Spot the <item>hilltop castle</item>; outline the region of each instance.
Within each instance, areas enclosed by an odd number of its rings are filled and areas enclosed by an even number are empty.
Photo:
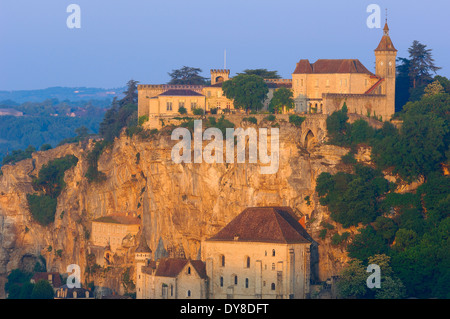
[[[389,29],[386,21],[383,31],[383,35],[378,47],[374,50],[376,66],[375,73],[370,72],[358,59],[320,59],[311,64],[307,59],[302,59],[297,63],[291,79],[266,79],[269,89],[269,94],[264,104],[266,109],[275,90],[280,87],[286,87],[292,90],[295,103],[295,113],[317,113],[330,114],[341,108],[345,102],[350,113],[372,116],[382,120],[389,120],[395,112],[395,94],[396,60],[397,52],[389,35]],[[201,108],[207,113],[216,108],[219,112],[234,111],[233,101],[225,97],[221,88],[224,81],[230,80],[230,70],[211,69],[211,85],[138,85],[138,116],[148,115],[151,121],[162,116],[176,116],[180,107],[186,108],[188,114],[197,108]]]

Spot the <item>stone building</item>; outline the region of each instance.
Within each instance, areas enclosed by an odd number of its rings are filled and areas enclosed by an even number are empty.
[[[61,276],[58,272],[36,272],[30,280],[31,283],[35,284],[40,280],[44,280],[48,281],[55,291],[62,285]]]
[[[296,218],[291,208],[287,207],[252,207],[246,209],[236,217],[216,235],[202,242],[202,260],[205,260],[209,279],[209,297],[214,299],[227,298],[263,299],[290,298],[307,298],[309,294],[310,270],[310,247],[312,240]]]
[[[114,252],[122,247],[124,241],[129,237],[136,236],[140,229],[141,221],[134,212],[125,212],[121,213],[116,213],[98,218],[92,221],[92,232],[91,241],[94,246],[107,247],[109,248],[111,252]]]
[[[163,258],[155,261],[151,259],[151,250],[147,245],[145,238],[141,238],[140,243],[135,253],[136,267],[136,290],[138,299],[176,299],[191,298],[198,299],[209,298],[218,299],[223,298],[266,299],[285,298],[307,298],[309,294],[310,270],[310,246],[313,241],[299,222],[290,207],[254,207],[245,209],[217,234],[201,242],[201,260],[193,260],[182,258]]]
[[[150,261],[146,265],[141,267],[140,273],[137,278],[138,282],[137,289],[137,299],[203,299],[207,298],[207,280],[205,263],[200,260],[193,260],[177,258],[162,258],[154,262]]]
[[[292,90],[295,104],[295,111],[299,113],[317,113],[330,114],[339,109],[346,103],[349,113],[354,113],[373,116],[383,120],[389,120],[395,112],[395,92],[396,58],[397,52],[390,37],[387,21],[383,30],[384,34],[378,46],[375,50],[375,73],[371,72],[357,59],[320,59],[313,63],[306,59],[302,59],[297,63],[291,79],[265,79],[269,89],[268,97],[263,103],[266,111],[275,90],[280,87],[286,87]],[[211,69],[211,85],[206,86],[198,85],[138,85],[138,116],[149,115],[152,127],[156,126],[154,119],[166,115],[177,114],[179,105],[185,105],[190,114],[188,100],[197,99],[207,113],[216,107],[220,111],[227,110],[234,110],[233,101],[226,98],[222,90],[222,84],[229,79],[230,70]],[[174,90],[188,90],[194,92],[181,98],[174,94]],[[165,94],[171,90],[172,95]]]
[[[384,35],[375,51],[375,60],[376,64],[375,73],[370,72],[358,59],[321,59],[313,63],[303,59],[298,62],[292,76],[292,86],[297,112],[314,112],[328,114],[340,109],[346,103],[349,113],[354,113],[379,117],[381,116],[383,120],[389,120],[395,112],[395,90],[396,58],[397,52],[389,35],[389,29],[386,21],[383,31]]]

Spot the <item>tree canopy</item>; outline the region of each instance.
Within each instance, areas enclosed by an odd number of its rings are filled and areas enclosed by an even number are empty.
[[[242,73],[238,73],[238,74],[255,75],[259,76],[265,79],[279,79],[281,78],[279,74],[278,76],[278,71],[270,71],[264,68],[259,68],[261,69],[245,69]]]
[[[435,73],[441,68],[436,66],[433,59],[432,54],[432,49],[427,49],[427,46],[423,44],[416,40],[414,40],[411,46],[408,50],[409,56],[409,76],[411,77],[413,84],[413,88],[426,84],[430,82],[432,78],[431,73]]]
[[[273,94],[273,98],[271,100],[269,105],[269,109],[272,113],[276,112],[277,113],[282,113],[284,109],[286,111],[287,111],[293,108],[294,108],[293,91],[284,87],[280,88],[276,89]]]
[[[450,298],[448,283],[450,279],[450,196],[450,179],[443,167],[450,164],[450,132],[449,128],[450,112],[450,94],[440,91],[436,94],[424,95],[416,102],[408,102],[398,116],[403,122],[399,129],[386,121],[381,129],[374,129],[358,120],[351,124],[347,122],[347,116],[342,110],[334,113],[327,119],[327,127],[330,137],[330,143],[351,148],[349,154],[354,154],[361,143],[372,147],[372,162],[369,167],[355,161],[350,162],[352,173],[339,172],[335,174],[323,173],[318,176],[316,190],[320,198],[320,203],[328,207],[332,219],[345,227],[358,225],[359,231],[345,244],[348,255],[354,260],[341,275],[340,290],[343,297],[378,298],[414,297],[419,298]],[[374,291],[361,289],[363,267],[371,263],[377,255],[389,256],[389,276],[383,279],[381,285],[382,289]],[[421,176],[425,182],[414,191],[403,193],[394,192],[400,183],[416,181]],[[397,184],[389,183],[379,171],[397,176]],[[438,78],[439,83],[445,88],[446,84],[445,78]],[[376,263],[386,263],[385,259],[377,259]],[[382,269],[382,275],[387,271]]]
[[[181,67],[183,68],[172,70],[172,72],[168,73],[171,79],[167,84],[180,85],[203,85],[207,84],[207,78],[201,76],[200,73],[203,71],[199,68],[190,67],[186,66]]]
[[[250,110],[260,110],[263,106],[263,101],[267,98],[268,89],[267,85],[262,77],[255,75],[240,74],[234,77],[230,80],[223,82],[222,89],[226,97],[233,100],[236,108],[244,109],[248,112]]]

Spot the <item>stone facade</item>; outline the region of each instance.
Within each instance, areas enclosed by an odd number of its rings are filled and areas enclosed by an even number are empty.
[[[143,249],[146,245],[145,237],[141,239],[141,243],[136,252],[136,286],[138,299],[176,299],[191,298],[200,299],[207,298],[218,299],[243,298],[248,299],[305,298],[309,297],[310,273],[310,246],[314,242],[297,219],[290,207],[255,207],[246,209],[219,232],[201,243],[201,260],[192,260],[176,258],[161,258],[153,262],[149,248]]]
[[[375,50],[375,60],[376,64],[375,73],[370,72],[358,59],[321,59],[312,64],[304,58],[298,62],[292,75],[292,79],[266,79],[269,91],[263,107],[266,111],[275,90],[280,87],[287,87],[292,90],[295,104],[295,111],[299,113],[318,113],[329,114],[341,108],[345,101],[350,112],[365,115],[374,116],[383,120],[389,120],[395,112],[395,66],[397,52],[389,35],[389,30],[387,22],[383,30],[384,34],[378,46]],[[153,117],[170,114],[179,112],[177,106],[169,112],[163,109],[166,101],[160,101],[160,94],[172,89],[183,89],[192,90],[204,96],[204,109],[207,113],[213,108],[234,110],[233,101],[226,98],[223,93],[221,87],[223,82],[229,79],[230,70],[212,70],[211,71],[211,86],[138,85],[139,99],[139,116],[146,115]],[[172,98],[174,103],[179,103],[177,99]]]
[[[393,45],[389,35],[389,29],[386,22],[383,37],[375,51],[375,58],[376,66],[374,74],[364,67],[360,61],[356,59],[326,60],[318,60],[312,64],[307,60],[299,60],[292,75],[293,82],[292,86],[297,112],[314,112],[328,114],[340,109],[345,102],[349,111],[358,114],[374,116],[383,120],[389,120],[395,112],[395,66],[397,51]]]
[[[119,213],[101,217],[92,221],[92,244],[95,246],[99,246],[104,247],[109,246],[111,251],[113,252],[122,247],[122,243],[125,237],[130,236],[134,236],[140,231],[140,219],[136,217],[136,213]]]

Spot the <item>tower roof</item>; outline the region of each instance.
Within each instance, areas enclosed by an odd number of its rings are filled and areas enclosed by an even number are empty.
[[[208,241],[233,241],[256,242],[283,243],[311,243],[312,239],[303,227],[301,226],[290,207],[248,207],[236,217],[218,233],[214,236],[208,239]]]
[[[389,28],[387,22],[386,22],[384,27],[383,30],[383,36],[378,46],[375,50],[376,51],[397,51],[394,46],[392,41],[389,35]]]
[[[149,247],[146,240],[144,235],[144,231],[142,231],[138,246],[135,251],[135,253],[152,253],[152,251]]]

